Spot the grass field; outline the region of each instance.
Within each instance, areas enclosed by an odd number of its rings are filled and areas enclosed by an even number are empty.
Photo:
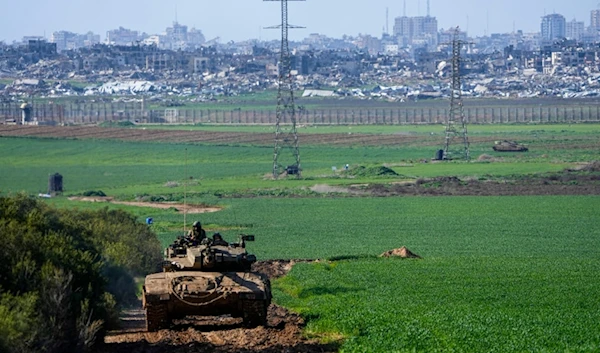
[[[598,197],[545,196],[537,197],[356,198],[246,199],[223,200],[224,211],[200,216],[209,233],[219,231],[231,240],[240,232],[255,234],[258,240],[248,246],[260,258],[346,259],[330,263],[298,264],[286,278],[274,282],[275,301],[303,314],[308,320],[307,334],[327,340],[343,339],[342,349],[349,352],[428,351],[482,352],[562,351],[597,352],[600,342],[600,305],[596,299],[600,289],[600,226],[597,221]],[[140,217],[153,215],[164,244],[181,232],[182,215],[148,209],[145,214],[137,210]],[[423,256],[422,260],[379,259],[375,255],[404,245]]]
[[[256,234],[256,241],[248,247],[260,259],[321,259],[320,263],[298,263],[287,277],[273,281],[275,301],[303,314],[308,323],[306,334],[326,340],[339,341],[343,352],[524,352],[600,352],[600,277],[600,223],[598,219],[600,200],[597,196],[413,197],[353,197],[312,194],[305,188],[317,184],[342,185],[354,183],[393,182],[422,177],[448,175],[477,177],[518,175],[558,171],[578,163],[597,159],[599,125],[514,126],[470,126],[471,136],[487,139],[497,136],[540,142],[527,154],[501,155],[491,152],[485,143],[473,143],[474,155],[488,153],[502,159],[492,162],[419,163],[418,159],[431,157],[430,142],[404,146],[374,147],[302,147],[304,179],[275,181],[264,178],[272,167],[272,149],[262,147],[18,138],[0,138],[0,191],[7,194],[22,191],[33,194],[46,191],[48,174],[58,172],[63,175],[67,195],[102,189],[106,194],[129,200],[141,195],[162,195],[181,202],[186,183],[187,201],[222,206],[223,211],[186,216],[188,224],[199,218],[209,233],[219,231],[230,241],[240,233]],[[59,207],[95,208],[110,207],[128,209],[142,220],[153,216],[153,227],[165,246],[183,231],[183,216],[174,210],[69,201],[64,196],[48,200]],[[347,163],[355,165],[390,165],[400,177],[344,179],[330,169]],[[384,251],[404,245],[425,258],[418,260],[381,259],[376,256]],[[431,135],[426,127],[405,127],[425,138]],[[364,133],[399,133],[391,127],[378,127]],[[326,132],[347,133],[343,126]],[[253,197],[232,197],[237,191]],[[167,181],[177,181],[180,186],[168,187]]]
[[[307,147],[302,149],[304,175],[308,180],[287,180],[276,182],[263,178],[272,168],[272,149],[263,147],[251,147],[192,145],[99,141],[13,138],[2,138],[0,142],[0,148],[4,152],[0,157],[0,163],[4,166],[0,172],[0,190],[4,192],[26,191],[32,193],[46,192],[48,175],[58,172],[63,175],[66,193],[73,194],[101,188],[105,193],[125,198],[141,194],[183,193],[183,179],[194,179],[187,191],[191,193],[209,193],[264,188],[295,188],[313,185],[319,181],[338,185],[369,182],[369,179],[338,179],[331,168],[336,165],[340,170],[345,163],[355,165],[388,164],[401,175],[398,180],[412,179],[423,176],[451,175],[468,176],[523,174],[561,170],[569,165],[574,158],[568,153],[554,158],[537,158],[541,153],[533,153],[529,156],[505,156],[508,160],[503,163],[458,162],[441,164],[421,163],[416,162],[429,154],[428,147],[361,147],[339,148]],[[164,186],[168,181],[179,181],[181,186],[173,188]],[[573,152],[582,160],[581,155],[588,154],[587,150]]]

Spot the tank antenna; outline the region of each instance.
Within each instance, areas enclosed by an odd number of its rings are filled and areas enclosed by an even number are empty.
[[[184,188],[184,228],[184,234],[186,234],[186,224],[187,206],[186,200],[187,194],[187,173],[188,175],[187,166],[187,148],[185,148],[185,163]]]

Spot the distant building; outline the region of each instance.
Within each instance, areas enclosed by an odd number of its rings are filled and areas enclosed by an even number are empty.
[[[89,32],[83,35],[66,31],[59,31],[53,33],[51,37],[50,42],[55,43],[58,51],[70,50],[77,49],[85,47],[89,47],[100,42],[100,36],[93,33],[94,32]]]
[[[36,38],[32,39],[28,39],[27,43],[27,47],[30,52],[34,52],[42,55],[43,56],[51,56],[57,54],[57,47],[56,43],[49,43],[43,39]]]
[[[593,10],[591,11],[590,22],[590,27],[596,30],[600,30],[600,9],[596,9],[598,10]]]
[[[441,29],[438,34],[439,38],[439,44],[442,44],[447,45],[453,42],[454,39],[456,34],[456,29],[449,29],[447,30]],[[458,35],[458,40],[466,42],[468,38],[467,36],[467,32],[459,30]]]
[[[437,37],[438,27],[438,23],[436,17],[426,16],[411,17],[404,16],[395,18],[395,23],[393,28],[393,32],[398,44],[401,46],[416,45],[425,45],[433,49],[438,43]]]
[[[205,43],[205,38],[201,31],[194,28],[188,31],[188,27],[186,25],[182,25],[177,22],[173,22],[173,27],[166,27],[165,34],[160,36],[160,40],[158,44],[161,49],[182,50],[199,48],[203,44]]]
[[[376,55],[381,52],[381,41],[377,38],[370,35],[360,35],[355,42],[356,46],[360,49],[364,49],[368,51],[370,55]]]
[[[570,39],[578,41],[582,41],[585,31],[585,26],[583,21],[577,21],[574,19],[571,21],[566,23],[566,27],[565,36],[568,39]]]
[[[57,31],[59,32],[54,32],[51,37],[50,42],[55,43],[58,51],[60,52],[61,51],[69,49],[73,49],[74,48],[69,48],[69,43],[73,43],[77,34],[71,32],[65,31]]]
[[[405,16],[395,18],[395,23],[393,27],[393,34],[397,39],[400,46],[405,46],[409,45],[412,40],[412,18]]]
[[[591,11],[590,20],[590,25],[588,28],[588,30],[585,35],[584,40],[586,42],[593,42],[597,41],[600,37],[599,32],[600,34],[600,9],[596,9],[598,10],[593,10]]]
[[[205,37],[202,32],[202,31],[198,29],[193,28],[188,31],[187,36],[188,46],[192,47],[193,48],[198,47],[205,43],[206,41]]]
[[[113,45],[133,45],[137,42],[144,39],[139,33],[138,31],[135,31],[121,27],[117,29],[108,31],[106,35],[106,43]]]
[[[566,34],[566,22],[565,17],[559,14],[550,14],[542,17],[541,28],[542,41],[552,41],[558,39],[565,38]]]

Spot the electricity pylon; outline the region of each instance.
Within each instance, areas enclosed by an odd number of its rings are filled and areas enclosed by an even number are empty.
[[[288,24],[288,1],[306,1],[304,0],[263,0],[266,1],[277,1],[281,2],[281,25],[268,28],[281,28],[281,43],[280,58],[278,74],[278,91],[277,100],[274,153],[273,162],[273,176],[276,180],[281,174],[285,172],[289,175],[296,175],[297,179],[301,177],[301,171],[298,136],[296,127],[297,121],[297,108],[294,101],[293,84],[293,80],[291,72],[291,56],[289,48],[288,33],[289,29],[294,28],[304,28]],[[287,150],[291,152],[293,159],[292,164],[282,164],[282,153]]]

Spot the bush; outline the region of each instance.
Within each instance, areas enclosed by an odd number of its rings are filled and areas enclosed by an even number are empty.
[[[343,172],[349,175],[360,177],[373,177],[392,176],[396,177],[400,175],[395,172],[395,171],[389,168],[384,166],[366,167],[362,166],[357,166],[359,167],[355,167]]]
[[[98,191],[92,190],[88,191],[86,191],[82,193],[82,196],[90,197],[91,196],[101,197],[105,197],[106,195],[103,191],[99,190]]]
[[[161,259],[161,245],[156,237],[145,224],[136,221],[134,217],[126,212],[104,209],[97,211],[58,210],[24,195],[12,197],[0,197],[0,233],[4,244],[0,249],[0,352],[56,352],[84,350],[100,339],[104,330],[113,326],[118,316],[118,305],[125,305],[131,302],[136,289],[132,276],[154,272]]]
[[[128,121],[111,121],[103,122],[98,125],[101,127],[132,127],[136,125],[132,122],[127,120]]]

